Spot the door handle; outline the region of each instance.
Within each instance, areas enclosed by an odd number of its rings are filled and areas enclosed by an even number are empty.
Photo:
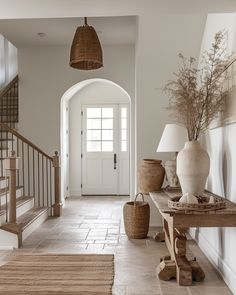
[[[117,156],[118,155],[114,154],[114,169],[115,171],[117,169],[117,165],[116,167],[117,163]]]

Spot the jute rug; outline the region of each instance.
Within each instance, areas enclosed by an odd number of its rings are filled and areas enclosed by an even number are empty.
[[[114,279],[114,255],[98,255],[94,254],[88,255],[48,255],[18,255],[6,264],[0,267],[0,295],[20,295],[24,294],[31,295],[69,295],[80,294],[87,295],[112,294],[112,287]]]

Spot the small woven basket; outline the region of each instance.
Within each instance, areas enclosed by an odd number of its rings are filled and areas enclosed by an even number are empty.
[[[127,202],[124,206],[123,210],[125,229],[125,231],[128,237],[132,239],[141,239],[146,238],[149,230],[150,210],[149,204],[146,202],[144,202],[144,197],[142,193],[140,193],[136,195],[135,200],[131,202]],[[138,196],[142,196],[142,201],[137,201]]]

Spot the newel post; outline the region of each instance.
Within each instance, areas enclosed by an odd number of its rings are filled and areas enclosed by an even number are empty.
[[[15,151],[11,151],[11,154],[9,158],[8,156],[5,160],[4,164],[6,172],[9,177],[9,222],[12,223],[16,223],[16,172],[19,168],[19,158],[15,156]],[[6,214],[8,214],[7,211]]]
[[[53,157],[54,176],[54,187],[55,199],[55,203],[53,206],[53,216],[59,217],[60,215],[61,217],[62,206],[60,192],[60,158],[58,152],[56,151],[54,156]]]

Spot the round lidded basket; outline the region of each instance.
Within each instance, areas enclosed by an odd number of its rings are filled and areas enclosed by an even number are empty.
[[[126,235],[130,238],[133,239],[141,239],[146,238],[149,230],[150,211],[150,207],[148,203],[144,201],[144,197],[142,193],[138,193],[136,196],[134,201],[128,202],[124,205],[123,210],[124,222]],[[137,201],[137,199],[140,195],[142,197],[142,201]]]
[[[208,196],[204,196],[199,198],[199,202],[198,204],[184,203],[179,202],[179,200],[181,197],[182,196],[178,196],[168,200],[168,207],[175,210],[194,211],[203,211],[201,212],[208,211],[212,211],[226,208],[226,203],[224,199],[220,197],[214,196],[214,203],[209,203],[210,197]]]

